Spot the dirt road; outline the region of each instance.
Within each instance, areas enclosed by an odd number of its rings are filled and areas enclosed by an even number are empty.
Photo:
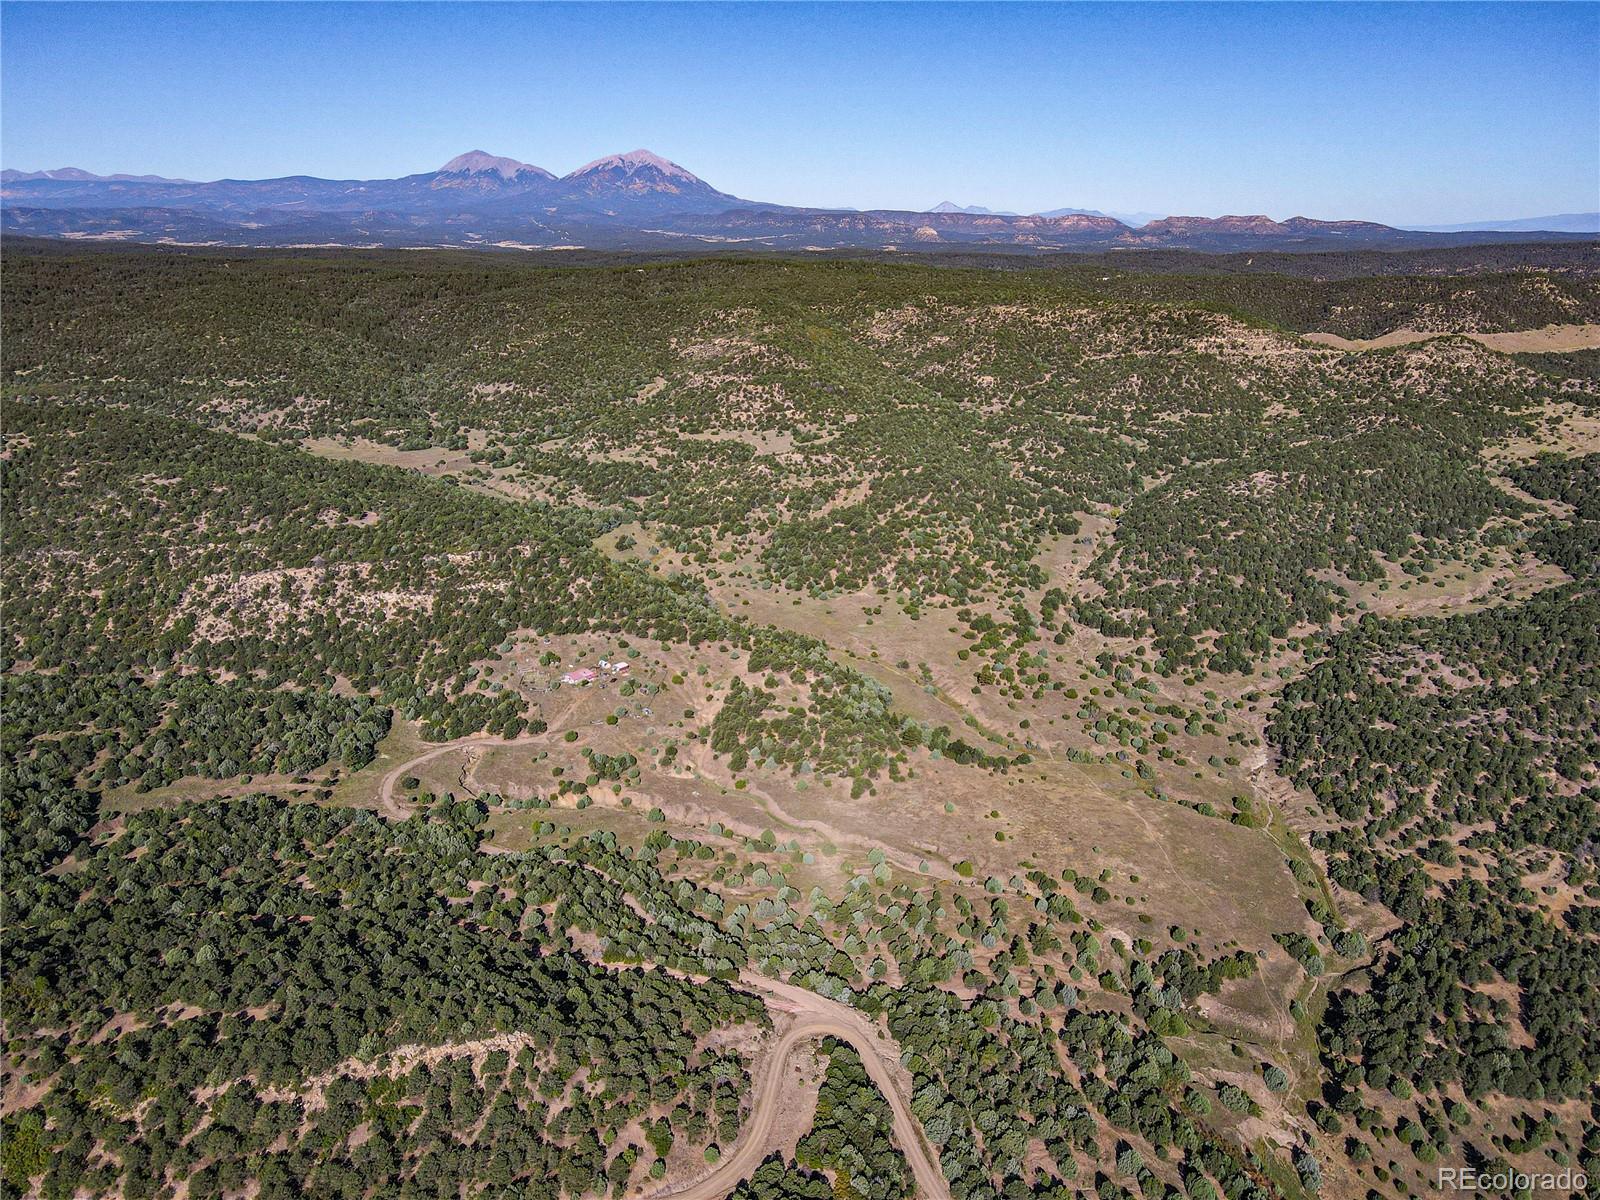
[[[762,996],[772,1008],[796,1017],[767,1057],[753,1088],[752,1111],[743,1128],[737,1148],[700,1179],[649,1194],[661,1200],[721,1200],[756,1168],[771,1150],[771,1136],[778,1114],[781,1073],[793,1051],[806,1042],[830,1035],[855,1047],[869,1075],[892,1109],[894,1142],[911,1167],[919,1200],[949,1200],[951,1194],[937,1159],[910,1110],[911,1078],[899,1061],[900,1047],[889,1035],[855,1009],[808,990],[745,971],[740,974],[739,987]],[[513,739],[474,735],[442,743],[392,768],[384,777],[377,796],[381,813],[394,820],[405,820],[411,814],[395,795],[400,780],[419,766],[441,756],[463,750],[517,745],[546,739],[548,734],[525,734]]]
[[[426,752],[400,764],[386,774],[379,789],[378,804],[383,815],[394,820],[405,820],[410,814],[394,796],[400,780],[418,766],[440,756],[463,749],[505,747],[526,744],[547,739],[548,734],[525,734],[509,739],[489,735],[477,734],[441,743]]]
[[[796,1014],[795,1020],[769,1054],[753,1088],[752,1111],[741,1132],[737,1148],[721,1160],[711,1172],[697,1180],[651,1193],[652,1200],[722,1200],[770,1154],[782,1071],[794,1049],[811,1040],[831,1036],[855,1047],[868,1073],[886,1099],[892,1111],[894,1140],[912,1170],[919,1200],[949,1200],[951,1193],[938,1163],[909,1107],[910,1077],[900,1064],[898,1044],[857,1010],[799,987],[742,971],[739,986],[765,996],[771,1007]]]

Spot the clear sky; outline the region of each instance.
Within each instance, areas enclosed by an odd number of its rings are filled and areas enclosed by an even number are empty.
[[[25,169],[67,166],[204,179],[294,174],[371,179],[428,170],[474,147],[534,162],[559,174],[602,154],[644,146],[681,163],[719,188],[752,199],[831,206],[924,208],[944,199],[1024,212],[1064,206],[1193,214],[1258,213],[1427,224],[1600,209],[1600,4],[931,5],[139,4],[6,3],[0,7],[0,162]]]

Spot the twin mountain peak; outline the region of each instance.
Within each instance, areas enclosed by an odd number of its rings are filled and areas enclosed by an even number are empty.
[[[703,181],[681,166],[644,148],[625,153],[608,155],[590,162],[562,177],[563,181],[574,181],[597,175],[619,175],[634,178],[654,176],[704,185]],[[553,173],[539,166],[509,158],[492,155],[482,150],[474,150],[454,157],[438,170],[440,175],[475,175],[494,174],[508,181],[523,177],[535,179],[553,180],[557,178]]]

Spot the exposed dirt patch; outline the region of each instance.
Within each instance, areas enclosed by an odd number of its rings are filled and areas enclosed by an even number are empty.
[[[1349,351],[1385,349],[1441,337],[1466,337],[1501,353],[1558,352],[1600,348],[1600,324],[1564,324],[1523,331],[1496,333],[1422,331],[1408,328],[1401,328],[1371,339],[1349,339],[1336,334],[1319,332],[1304,334],[1305,341]]]

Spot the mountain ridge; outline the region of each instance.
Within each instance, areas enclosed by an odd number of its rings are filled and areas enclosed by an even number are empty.
[[[1536,230],[1561,232],[1600,233],[1600,212],[1579,212],[1524,218],[1518,218],[1439,225],[1406,225],[1401,228],[1422,232],[1450,233],[1461,232]]]
[[[306,175],[200,182],[147,175],[98,175],[76,168],[0,172],[3,230],[8,234],[228,245],[339,245],[645,248],[742,245],[755,249],[826,249],[988,245],[1025,250],[1193,249],[1206,251],[1285,250],[1443,245],[1471,237],[1499,240],[1545,230],[1493,231],[1408,230],[1363,220],[1323,220],[1297,216],[1281,221],[1259,214],[1214,217],[1126,214],[1128,220],[1096,210],[1064,208],[1024,215],[944,201],[931,210],[874,209],[861,211],[760,202],[722,191],[673,160],[642,148],[601,156],[559,177],[545,167],[475,148],[453,157],[436,170],[389,179],[327,179]]]
[[[85,182],[128,182],[185,184],[193,181],[150,174],[144,175],[119,174],[101,175],[71,166],[61,168],[32,171],[26,171],[8,168],[0,172],[0,184],[38,180]]]

